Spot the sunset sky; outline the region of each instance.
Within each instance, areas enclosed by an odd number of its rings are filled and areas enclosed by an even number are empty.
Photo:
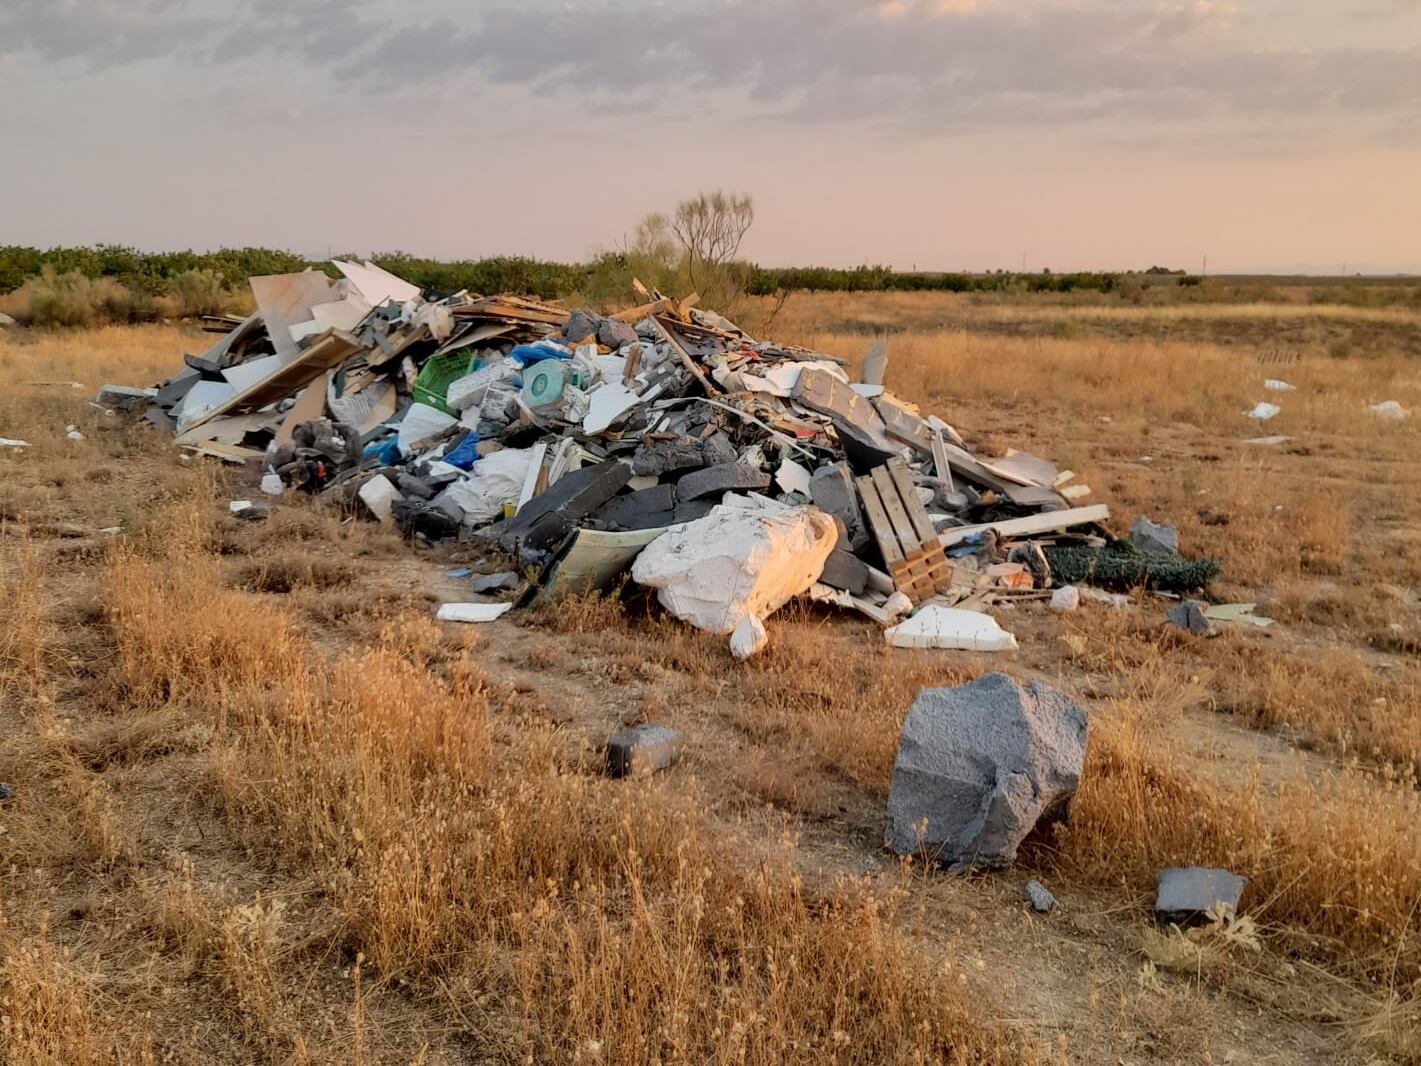
[[[397,250],[452,259],[504,253],[575,259],[616,245],[643,214],[704,188],[752,193],[758,218],[743,251],[764,265],[887,263],[901,269],[1140,268],[1155,264],[1213,271],[1421,271],[1421,0],[964,0],[516,3],[415,0],[3,0],[0,20],[0,244],[121,243],[154,249],[260,244],[308,253]]]

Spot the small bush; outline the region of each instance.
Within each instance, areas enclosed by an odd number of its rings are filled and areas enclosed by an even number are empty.
[[[182,317],[196,317],[204,315],[218,315],[225,312],[230,302],[221,276],[215,270],[194,268],[187,270],[173,278],[170,287],[170,295],[174,298],[178,315]]]
[[[28,315],[31,324],[39,326],[92,326],[97,322],[102,298],[99,283],[76,270],[60,273],[46,264],[39,277],[28,283],[30,288]]]

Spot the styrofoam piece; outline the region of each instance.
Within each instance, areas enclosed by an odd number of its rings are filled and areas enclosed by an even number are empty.
[[[283,492],[285,487],[279,475],[274,472],[268,472],[263,475],[260,484],[261,491],[267,495],[280,496]]]
[[[768,641],[768,634],[762,622],[753,615],[746,615],[736,626],[730,638],[730,651],[736,660],[745,660],[757,653]]]
[[[1266,421],[1271,419],[1280,413],[1281,408],[1276,405],[1265,402],[1259,402],[1253,409],[1246,413],[1247,418],[1259,421]]]
[[[511,602],[499,603],[446,603],[440,606],[436,616],[438,620],[467,623],[491,622],[508,612],[513,606]]]
[[[24,440],[11,438],[0,438],[0,447],[19,449],[31,447],[30,442]]]
[[[775,478],[776,483],[781,490],[787,493],[796,492],[808,497],[810,493],[810,486],[811,474],[806,468],[791,460],[785,459],[781,464]]]
[[[746,615],[764,618],[815,583],[838,537],[833,518],[812,507],[780,508],[779,514],[720,504],[705,517],[663,534],[639,554],[631,570],[636,583],[657,589],[659,602],[674,616],[710,633],[731,633]]]
[[[1296,387],[1285,381],[1277,379],[1268,379],[1264,381],[1264,389],[1268,391],[1294,391]]]
[[[762,375],[745,372],[741,374],[742,382],[747,391],[760,392],[784,398],[790,397],[803,370],[823,370],[847,384],[847,375],[837,363],[826,360],[806,361],[779,363]]]
[[[382,524],[388,524],[394,521],[392,508],[394,501],[403,499],[403,496],[389,479],[382,474],[368,479],[360,488],[358,494],[360,498]]]
[[[906,620],[886,630],[884,636],[890,645],[900,648],[930,648],[990,652],[1015,650],[1018,646],[1015,636],[999,627],[992,617],[982,613],[931,604],[923,608]]]
[[[1368,409],[1374,416],[1391,419],[1404,419],[1408,413],[1396,400],[1388,400],[1375,404],[1369,405]]]
[[[179,409],[174,412],[180,431],[235,395],[237,391],[233,385],[227,382],[209,381],[196,381],[185,395]]]

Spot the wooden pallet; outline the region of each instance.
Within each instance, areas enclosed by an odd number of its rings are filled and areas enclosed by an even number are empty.
[[[953,572],[926,511],[918,497],[907,469],[901,459],[894,459],[855,480],[867,519],[895,587],[916,604],[953,587]]]

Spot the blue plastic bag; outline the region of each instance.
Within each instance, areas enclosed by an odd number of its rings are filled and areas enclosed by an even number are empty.
[[[507,357],[522,366],[527,366],[548,359],[570,359],[573,353],[568,348],[547,339],[530,344],[515,346]]]
[[[372,442],[365,447],[362,454],[363,457],[376,457],[382,465],[389,466],[396,465],[400,459],[400,453],[397,438],[393,435],[381,440]]]
[[[469,432],[463,440],[451,451],[442,458],[443,462],[466,471],[471,469],[478,457],[476,449],[479,439],[477,433]]]

